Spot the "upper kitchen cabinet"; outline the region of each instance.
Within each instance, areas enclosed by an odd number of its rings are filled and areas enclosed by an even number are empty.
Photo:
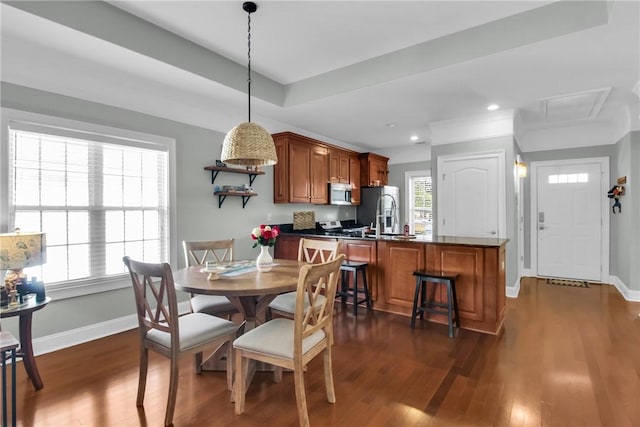
[[[347,151],[333,148],[329,150],[329,181],[335,183],[350,183],[350,165],[349,154]]]
[[[360,156],[360,182],[361,186],[379,186],[388,185],[388,158],[374,153],[362,153]]]
[[[329,178],[329,150],[325,145],[316,140],[289,132],[283,132],[273,135],[279,161],[274,167],[274,203],[301,203],[324,204],[328,203],[327,185]]]
[[[351,191],[351,201],[353,205],[360,205],[361,201],[360,178],[360,162],[359,158],[357,154],[353,154],[349,156],[349,182],[352,188]]]

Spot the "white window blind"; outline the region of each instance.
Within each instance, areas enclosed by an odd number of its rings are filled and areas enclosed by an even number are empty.
[[[135,259],[151,262],[167,261],[169,257],[168,208],[168,148],[161,144],[26,123],[11,122],[9,128],[8,166],[9,190],[8,198],[9,222],[25,231],[41,231],[46,233],[47,261],[44,265],[26,269],[25,274],[43,279],[48,287],[61,282],[97,282],[126,273],[121,257],[128,255]]]
[[[431,176],[424,174],[409,176],[407,184],[409,196],[408,200],[408,220],[411,232],[418,235],[432,236],[432,191]]]

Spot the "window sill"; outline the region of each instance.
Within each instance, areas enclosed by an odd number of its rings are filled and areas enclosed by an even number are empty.
[[[114,277],[88,280],[64,282],[60,282],[46,286],[46,293],[54,300],[59,300],[78,297],[98,293],[106,292],[126,288],[131,286],[129,275],[123,274]]]

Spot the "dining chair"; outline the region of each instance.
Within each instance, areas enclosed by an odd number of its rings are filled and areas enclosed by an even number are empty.
[[[300,270],[297,285],[295,311],[293,319],[279,317],[260,325],[236,339],[233,343],[235,354],[235,380],[234,384],[235,414],[242,414],[245,408],[246,380],[250,360],[255,360],[293,371],[298,415],[301,426],[309,426],[304,379],[304,367],[318,354],[323,353],[324,365],[324,376],[327,399],[331,404],[336,402],[333,379],[331,350],[333,341],[333,306],[341,265],[346,256],[342,254],[331,261],[319,264],[304,265]],[[314,307],[313,311],[307,308]]]
[[[225,239],[227,240],[207,241],[197,241],[191,242],[183,241],[183,245],[185,260],[187,266],[203,265],[208,261],[214,261],[220,263],[233,261],[234,239]],[[225,317],[229,320],[232,314],[239,312],[235,306],[225,296],[211,295],[195,295],[191,294],[190,303],[192,312],[196,312]]]
[[[214,351],[222,345],[227,343],[227,389],[232,390],[233,370],[231,343],[236,335],[238,325],[228,320],[202,313],[190,313],[182,316],[178,315],[177,299],[171,266],[167,263],[154,264],[136,261],[126,256],[122,259],[129,272],[133,286],[139,326],[140,350],[140,361],[138,390],[136,404],[142,407],[144,399],[148,366],[148,351],[152,350],[170,359],[170,376],[167,406],[165,416],[165,426],[171,425],[175,406],[179,379],[178,357],[182,354],[200,354],[206,349],[210,348]]]
[[[305,261],[309,263],[323,263],[335,259],[339,252],[341,247],[341,240],[322,240],[301,238],[299,242],[298,255],[298,261]],[[274,314],[284,317],[293,318],[296,306],[296,292],[288,292],[279,295],[269,304],[267,316],[270,320]],[[323,296],[317,301],[320,303]],[[306,306],[308,307],[308,301],[305,301]]]

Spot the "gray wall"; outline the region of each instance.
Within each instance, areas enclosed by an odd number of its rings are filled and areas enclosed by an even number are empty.
[[[422,162],[417,162],[397,164],[389,164],[389,175],[388,184],[394,186],[400,187],[400,200],[398,200],[399,210],[398,217],[402,227],[406,221],[405,214],[405,205],[406,201],[405,186],[405,172],[416,171],[431,170],[431,161],[420,161]]]
[[[181,245],[182,240],[207,240],[235,238],[236,258],[255,258],[259,249],[252,249],[250,235],[252,228],[262,223],[292,223],[292,212],[303,210],[315,210],[317,221],[327,219],[355,219],[355,207],[318,206],[306,204],[273,204],[273,168],[265,168],[266,175],[256,177],[253,188],[259,195],[250,199],[245,209],[242,209],[240,198],[228,197],[220,210],[216,199],[212,194],[211,173],[203,170],[204,166],[213,164],[220,154],[224,134],[210,130],[114,107],[32,89],[3,82],[1,87],[2,107],[59,117],[172,138],[176,139],[177,199],[177,241],[171,243],[178,251],[178,259],[169,260],[174,268],[184,266]],[[35,338],[62,332],[134,314],[133,294],[128,288],[80,297],[54,301],[45,309],[34,315],[33,334]],[[241,185],[249,182],[246,175],[220,173],[215,184]],[[17,322],[13,318],[3,320],[2,326],[17,334]]]
[[[616,144],[611,159],[611,186],[615,185],[618,177],[626,176],[625,193],[620,199],[623,210],[619,213],[609,215],[610,227],[610,274],[616,276],[631,290],[640,291],[640,285],[640,227],[640,190],[638,186],[640,175],[640,132],[635,131],[629,134]]]

